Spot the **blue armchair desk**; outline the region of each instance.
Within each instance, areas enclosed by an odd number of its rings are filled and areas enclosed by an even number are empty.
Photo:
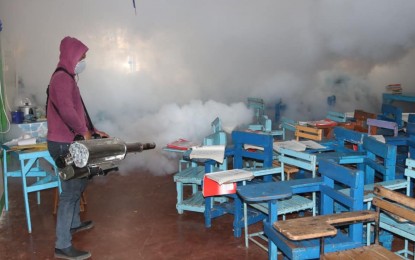
[[[290,197],[294,194],[317,191],[319,190],[319,186],[322,182],[322,178],[318,177],[314,178],[299,179],[284,181],[272,182],[268,182],[246,185],[237,187],[237,193],[245,202],[250,203],[254,203],[268,201],[270,210],[269,219],[270,221],[275,222],[278,216],[277,211],[277,206],[276,201],[280,199],[285,199]]]
[[[302,193],[319,191],[322,183],[323,185],[323,180],[320,176],[315,178],[299,179],[284,181],[253,184],[238,187],[237,190],[238,195],[247,203],[251,203],[268,202],[268,207],[269,211],[268,217],[265,221],[269,223],[273,223],[277,221],[278,217],[278,206],[277,201],[281,199],[289,199],[292,195]],[[273,244],[269,254],[273,257],[276,257],[277,252],[276,248]],[[270,258],[275,260],[276,258]]]
[[[31,225],[29,201],[28,196],[29,192],[37,192],[37,203],[40,204],[40,191],[43,190],[53,188],[60,188],[60,180],[58,176],[58,169],[55,164],[53,159],[47,149],[12,150],[9,146],[2,145],[3,151],[3,168],[4,178],[5,200],[5,208],[7,212],[9,208],[8,201],[8,177],[22,177],[23,195],[24,199],[27,223],[29,234],[32,230]],[[8,160],[10,159],[8,155],[12,156],[19,160],[20,166],[18,170],[9,170],[9,164]],[[51,166],[53,173],[42,169],[40,163],[41,159]],[[37,179],[34,183],[28,184],[27,178],[34,177]]]

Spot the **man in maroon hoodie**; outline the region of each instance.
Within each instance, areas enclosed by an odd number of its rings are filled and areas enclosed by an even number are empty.
[[[68,154],[70,145],[76,136],[83,136],[84,139],[91,139],[92,134],[97,134],[103,137],[109,137],[106,133],[99,131],[93,127],[91,122],[87,118],[77,81],[78,74],[82,72],[85,68],[85,58],[88,47],[76,38],[66,37],[61,41],[59,62],[56,69],[51,78],[48,93],[47,109],[48,127],[48,133],[47,137],[48,149],[51,155],[55,160],[61,156]],[[92,256],[90,252],[82,251],[75,249],[71,244],[72,234],[89,229],[93,227],[93,221],[80,222],[80,198],[83,191],[85,190],[88,180],[87,178],[76,178],[68,180],[61,180],[62,191],[60,195],[57,215],[55,257],[67,259],[86,259]]]

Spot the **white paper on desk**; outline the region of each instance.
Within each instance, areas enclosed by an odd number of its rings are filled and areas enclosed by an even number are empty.
[[[370,135],[370,137],[372,137],[376,139],[378,141],[384,143],[386,143],[385,137],[382,135]]]
[[[225,145],[208,145],[206,146],[196,146],[191,148],[191,151],[189,157],[191,159],[211,159],[216,161],[220,163],[223,163],[224,159],[225,147]]]
[[[281,148],[288,149],[296,151],[305,151],[307,147],[307,146],[299,141],[293,140],[287,140],[289,141],[275,142],[273,144],[273,149],[277,151]]]
[[[32,137],[33,138],[30,138],[18,140],[18,144],[19,146],[24,145],[29,145],[36,144],[36,138]]]
[[[302,140],[304,141],[299,141],[307,147],[305,148],[314,149],[325,149],[326,147],[314,141],[310,140]]]
[[[256,146],[254,145],[244,144],[243,147],[245,150],[252,149],[257,150],[264,151],[264,147]]]
[[[253,172],[241,169],[232,169],[234,170],[229,170],[210,173],[207,173],[205,176],[221,185],[222,184],[232,183],[234,182],[246,180],[250,180],[254,178],[254,176]]]
[[[408,123],[409,115],[411,113],[402,113],[402,120],[407,123]]]

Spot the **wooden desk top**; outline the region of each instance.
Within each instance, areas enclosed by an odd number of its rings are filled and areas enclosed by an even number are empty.
[[[44,157],[50,157],[50,155],[46,143],[40,143],[38,144],[37,144],[13,146],[2,145],[1,147],[6,151],[13,154],[15,156],[22,160],[23,159],[39,158]]]
[[[20,145],[10,146],[2,145],[2,148],[9,151],[25,152],[26,151],[30,152],[35,151],[42,151],[47,150],[47,143],[35,143],[37,144],[24,145]]]
[[[282,221],[278,221],[273,224],[274,228],[291,240],[301,240],[333,236],[337,234],[337,230],[335,226],[345,225],[357,222],[374,221],[378,214],[374,211],[367,210],[363,211],[347,212],[337,214],[325,215],[318,215],[320,216],[298,218]]]

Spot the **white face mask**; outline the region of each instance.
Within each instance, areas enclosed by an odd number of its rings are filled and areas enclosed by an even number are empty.
[[[84,58],[83,60],[79,61],[76,65],[74,70],[75,74],[78,74],[82,72],[86,67],[86,62]]]

